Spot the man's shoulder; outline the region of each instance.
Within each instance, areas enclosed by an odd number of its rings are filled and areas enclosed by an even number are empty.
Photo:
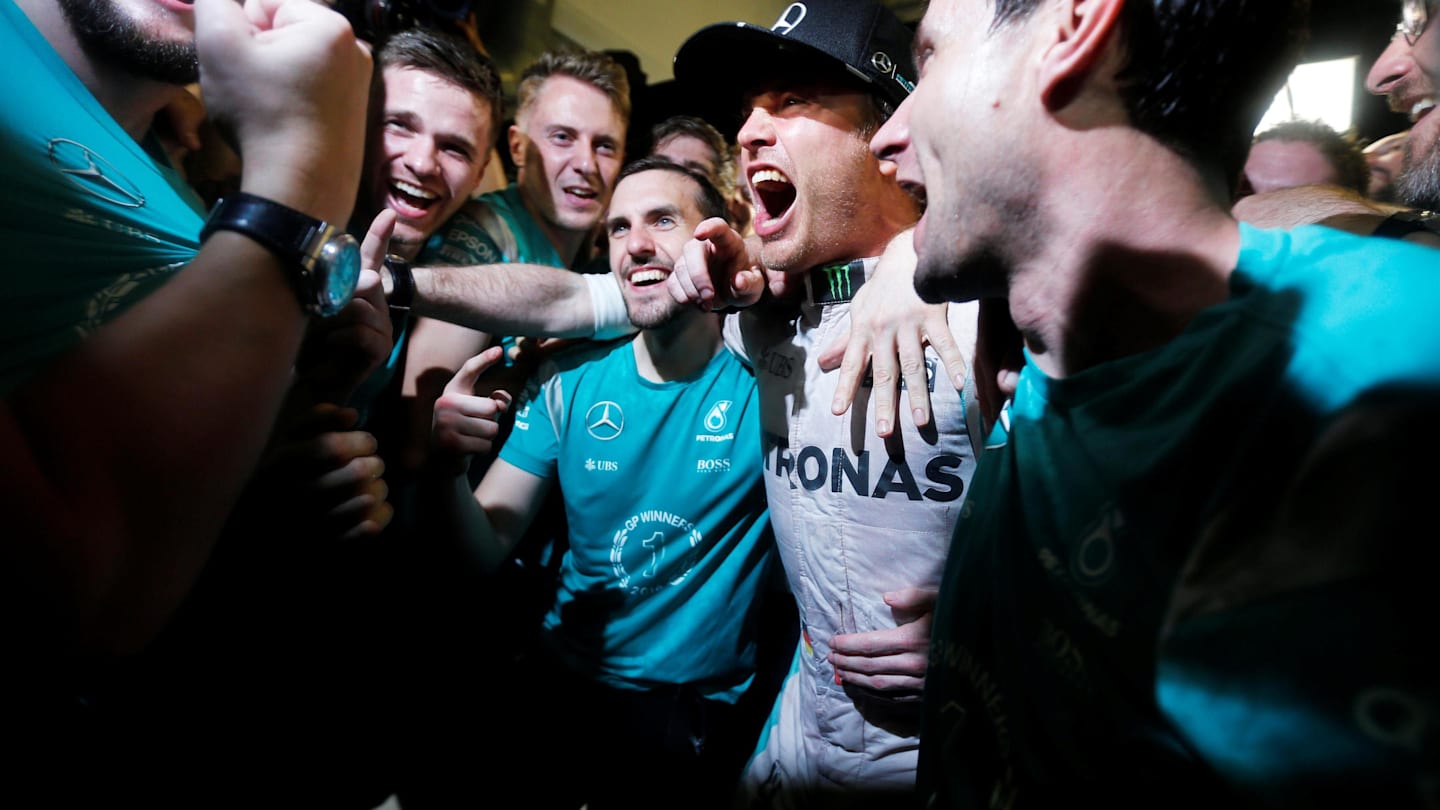
[[[483,197],[468,201],[441,227],[431,239],[420,259],[421,264],[473,265],[506,263],[512,261],[504,246],[514,241],[503,221],[498,217],[489,201]]]
[[[556,350],[549,351],[538,367],[536,376],[544,385],[560,380],[572,387],[582,380],[593,378],[602,384],[613,387],[627,384],[628,378],[619,377],[614,366],[628,359],[620,351],[629,347],[634,335],[609,341],[582,340]]]

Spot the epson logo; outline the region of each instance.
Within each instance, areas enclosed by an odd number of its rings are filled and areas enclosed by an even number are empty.
[[[727,472],[731,470],[731,459],[725,458],[719,459],[698,459],[697,464],[696,471],[700,473]]]

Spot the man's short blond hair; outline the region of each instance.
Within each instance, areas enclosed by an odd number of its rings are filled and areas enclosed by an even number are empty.
[[[577,50],[547,51],[523,72],[517,90],[516,121],[521,122],[526,118],[546,80],[554,76],[567,76],[588,84],[605,93],[623,122],[628,123],[630,112],[630,91],[628,77],[624,69],[612,58],[600,52]]]

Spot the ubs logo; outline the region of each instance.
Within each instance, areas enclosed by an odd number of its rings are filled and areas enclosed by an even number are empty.
[[[787,35],[802,22],[807,14],[806,4],[797,2],[787,7],[772,27],[774,34]]]
[[[617,403],[608,400],[595,403],[587,412],[585,422],[588,434],[600,441],[610,441],[621,435],[624,425],[624,416],[623,411]]]
[[[145,204],[145,199],[138,186],[120,173],[113,165],[84,145],[70,139],[54,138],[48,142],[48,151],[51,162],[70,182],[92,195],[112,204],[128,208],[139,208]]]

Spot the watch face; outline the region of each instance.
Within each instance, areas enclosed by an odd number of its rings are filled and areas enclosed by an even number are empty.
[[[322,249],[318,267],[317,290],[320,300],[320,314],[324,316],[333,315],[345,306],[353,296],[361,269],[360,245],[352,235],[341,233],[329,240]]]

